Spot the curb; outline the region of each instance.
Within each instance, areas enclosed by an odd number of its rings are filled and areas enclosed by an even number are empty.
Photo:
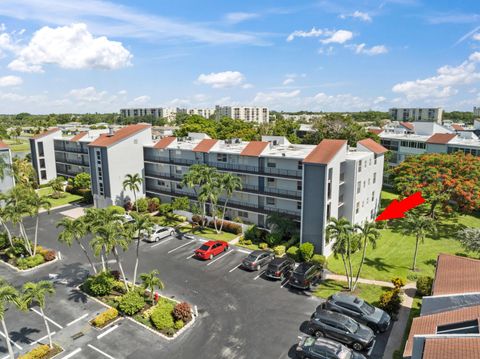
[[[12,269],[19,273],[25,273],[32,272],[32,271],[40,269],[46,266],[54,263],[58,261],[59,261],[59,259],[57,255],[54,260],[43,263],[35,267],[23,270],[16,267],[2,260],[0,260],[0,263],[2,263],[11,269]]]

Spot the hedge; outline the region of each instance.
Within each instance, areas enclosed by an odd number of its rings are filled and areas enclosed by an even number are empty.
[[[291,246],[287,251],[287,256],[288,256],[294,260],[298,262],[299,260],[300,262],[300,255],[299,248],[295,246]]]
[[[223,221],[223,224],[222,231],[230,233],[237,234],[237,235],[242,233],[242,226],[238,224],[231,222],[227,221]],[[215,223],[213,220],[208,223],[209,228],[215,228]],[[216,221],[217,225],[217,228],[220,228],[222,224],[222,221],[217,219]],[[193,217],[192,220],[193,222]]]
[[[286,254],[286,247],[282,245],[278,245],[273,248],[275,255],[281,257]]]
[[[44,344],[46,345],[40,345],[35,348],[29,352],[19,356],[18,359],[41,359],[45,357],[49,354],[50,350],[50,349],[49,345]]]
[[[114,308],[109,308],[103,312],[93,319],[91,323],[96,327],[100,327],[100,328],[104,326],[111,321],[118,317],[118,311]]]
[[[417,291],[422,297],[431,295],[432,291],[433,282],[433,278],[428,276],[422,276],[417,279],[417,281],[416,288],[417,286]]]
[[[37,255],[23,258],[18,258],[16,262],[17,267],[22,270],[33,268],[45,262],[45,258],[40,254],[35,254]]]
[[[311,262],[320,266],[323,268],[325,267],[326,259],[323,255],[318,254],[314,254],[311,259],[310,262]]]
[[[162,331],[174,328],[174,319],[172,314],[172,310],[171,306],[160,305],[151,313],[150,319],[155,328]]]

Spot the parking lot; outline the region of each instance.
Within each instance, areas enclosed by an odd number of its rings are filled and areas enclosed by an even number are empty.
[[[62,216],[54,212],[42,222],[39,241],[43,245],[62,250],[63,259],[42,271],[45,276],[54,271],[70,281],[68,285],[58,284],[56,297],[51,299],[46,311],[47,316],[59,326],[50,322],[54,338],[64,343],[66,351],[58,358],[154,358],[158,357],[179,358],[293,358],[294,348],[303,324],[322,301],[309,292],[290,288],[285,281],[275,281],[265,278],[263,271],[253,272],[247,271],[238,266],[249,251],[234,246],[210,261],[197,260],[192,253],[206,240],[169,237],[155,243],[141,242],[139,273],[158,269],[166,287],[162,294],[180,300],[184,300],[197,306],[199,317],[194,326],[172,341],[168,341],[142,328],[129,320],[123,319],[103,337],[87,323],[102,309],[101,305],[72,290],[74,283],[78,284],[88,267],[82,254],[75,245],[71,248],[56,242],[57,230],[54,225]],[[42,318],[34,312],[25,314],[10,310],[6,318],[12,340],[24,349],[37,340],[43,341],[46,334]],[[134,249],[121,254],[128,278],[132,276],[135,259]],[[378,335],[372,358],[381,358],[388,334]],[[80,331],[84,334],[76,339],[71,338]],[[0,353],[7,353],[4,343],[0,349]],[[1,275],[7,269],[1,268]],[[23,273],[23,280],[29,279]]]

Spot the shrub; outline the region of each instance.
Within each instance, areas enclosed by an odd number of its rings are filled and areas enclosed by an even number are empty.
[[[200,224],[202,221],[202,217],[199,215],[196,214],[192,216],[191,221],[192,223],[196,224]]]
[[[148,200],[145,198],[139,198],[135,203],[134,207],[136,208],[138,212],[147,212],[148,206]]]
[[[141,315],[143,319],[149,320],[153,312],[156,308],[156,306],[153,306],[149,308],[142,312],[142,315]]]
[[[287,251],[287,256],[288,256],[296,261],[300,261],[299,254],[300,256],[299,248],[295,246],[291,246]]]
[[[174,325],[174,319],[172,313],[171,307],[163,305],[157,305],[156,309],[152,313],[150,318],[152,323],[157,330],[163,331],[169,329],[173,329]]]
[[[284,255],[285,255],[286,249],[286,247],[282,245],[278,245],[273,248],[275,255],[280,257]]]
[[[399,288],[394,288],[394,289],[384,292],[380,297],[379,303],[379,307],[391,315],[394,316],[397,314],[400,308],[402,300],[400,296],[400,292]]]
[[[160,214],[164,216],[170,215],[172,213],[173,209],[170,203],[166,203],[159,205],[158,209]]]
[[[53,250],[47,250],[41,253],[41,254],[47,262],[50,261],[54,260],[56,257],[56,252]]]
[[[24,240],[19,238],[14,238],[13,241],[13,247],[9,247],[5,252],[8,257],[11,258],[15,258],[28,255],[28,251],[26,250]]]
[[[1,233],[0,234],[0,250],[2,250],[8,247],[9,246],[9,242],[7,233],[3,232]]]
[[[178,331],[179,330],[183,328],[185,324],[184,325],[184,321],[180,320],[176,320],[178,321],[175,321],[174,325],[174,329]]]
[[[153,198],[148,199],[148,208],[147,208],[149,213],[155,212],[158,211],[160,204],[160,199],[155,197]]]
[[[138,312],[144,307],[145,303],[144,299],[138,292],[133,290],[123,295],[119,303],[119,309],[124,313],[130,316],[134,315]]]
[[[233,222],[225,221],[223,221],[223,224],[222,231],[230,233],[237,234],[237,235],[242,233],[242,226]],[[213,220],[208,223],[209,228],[215,228],[215,223]],[[222,225],[222,221],[217,219],[216,221],[217,225],[217,228],[220,228]]]
[[[300,238],[298,233],[293,235],[292,236],[285,244],[287,248],[291,248],[290,247],[295,245],[299,243],[300,239]]]
[[[126,203],[125,201],[124,208],[127,211],[132,211],[133,209],[133,205],[131,201],[127,201]]]
[[[83,201],[89,203],[93,202],[93,197],[92,193],[90,189],[86,189],[80,188],[82,189],[78,189],[77,193],[83,197]]]
[[[109,322],[113,320],[118,317],[118,311],[114,308],[109,308],[100,314],[92,320],[92,324],[96,327],[102,327],[106,325]]]
[[[44,257],[40,254],[36,254],[35,256],[31,256],[23,258],[18,258],[16,262],[18,268],[22,270],[33,268],[39,265],[44,263],[45,261]]]
[[[304,242],[306,243],[302,243],[299,248],[300,256],[303,261],[308,261],[312,258],[314,253],[314,249],[315,249],[313,244],[308,242]]]
[[[173,328],[168,328],[165,330],[165,334],[168,336],[173,336],[175,333],[175,329]]]
[[[74,177],[73,182],[73,186],[77,189],[89,189],[91,186],[91,177],[89,173],[83,172],[79,173]]]
[[[268,249],[269,247],[267,243],[263,242],[259,244],[258,247],[263,250]]]
[[[398,277],[394,278],[392,278],[391,281],[395,288],[395,289],[399,289],[405,286],[406,285],[406,281],[402,278]]]
[[[94,276],[88,278],[84,286],[86,291],[94,296],[103,296],[108,294],[112,291],[115,281],[115,280],[111,273],[107,272],[102,272]]]
[[[416,283],[417,291],[421,296],[427,296],[431,295],[432,291],[433,282],[433,278],[428,276],[422,276],[417,279],[417,285]]]
[[[273,247],[281,243],[282,239],[282,237],[280,234],[276,233],[271,233],[267,235],[264,240],[269,246]]]
[[[65,192],[66,192],[70,193],[75,194],[76,191],[75,191],[74,187],[70,184],[68,184],[65,188]]]
[[[248,240],[252,242],[256,240],[257,238],[257,234],[258,228],[256,225],[252,225],[245,230],[244,235],[244,240]]]
[[[50,348],[49,345],[44,344],[46,345],[40,345],[35,348],[29,352],[19,356],[18,359],[40,359],[46,357],[49,352],[50,352]]]
[[[242,239],[241,244],[248,245],[252,245],[252,241],[250,240],[243,240]]]
[[[326,258],[322,255],[316,254],[314,254],[311,259],[310,262],[314,263],[324,268],[326,262]]]
[[[125,214],[125,209],[119,206],[113,205],[108,207],[107,206],[107,210],[110,214],[123,215]]]
[[[189,322],[192,318],[191,305],[186,302],[183,302],[176,304],[173,310],[173,316],[176,321],[180,320],[184,322],[185,323]]]

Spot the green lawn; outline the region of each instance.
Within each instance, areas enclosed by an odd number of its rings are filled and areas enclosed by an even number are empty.
[[[361,277],[365,278],[389,281],[392,277],[397,276],[407,279],[413,279],[412,274],[417,276],[434,274],[436,260],[439,253],[465,254],[465,252],[455,237],[456,232],[461,228],[466,226],[471,227],[480,227],[480,217],[471,215],[461,215],[455,219],[446,221],[439,228],[436,238],[426,238],[425,243],[419,245],[419,252],[417,258],[417,272],[413,273],[410,269],[413,259],[415,240],[413,236],[404,236],[395,228],[380,229],[381,237],[377,244],[377,248],[374,251],[370,245],[367,250],[366,260],[362,270]],[[343,264],[340,258],[335,259],[332,255],[328,260],[328,268],[336,273],[343,274]],[[396,196],[388,192],[382,192],[382,204],[383,206]],[[361,254],[358,252],[353,255],[353,264],[357,269],[360,260]]]
[[[381,294],[390,289],[391,288],[361,283],[358,284],[354,292],[347,292],[359,297],[372,304],[377,305]],[[327,279],[320,284],[314,291],[314,295],[321,298],[327,298],[331,295],[340,291],[346,291],[347,283],[333,280]]]
[[[13,139],[5,139],[4,142],[8,145],[12,152],[25,152],[30,150],[30,148],[29,141],[25,139],[11,140]]]
[[[152,217],[152,221],[157,224],[161,226],[166,226],[175,227],[179,226],[185,222],[186,218],[182,216],[176,215],[172,215],[167,217],[165,216],[156,216]]]
[[[236,238],[238,235],[230,233],[224,232],[223,231],[217,234],[217,232],[212,228],[205,228],[201,229],[197,227],[193,229],[191,225],[185,225],[178,228],[185,232],[193,234],[207,239],[227,241],[228,242]]]
[[[52,207],[52,208],[71,203],[79,201],[83,199],[83,197],[81,196],[65,192],[62,193],[66,196],[57,199],[51,198],[51,195],[53,191],[51,187],[46,187],[38,190],[38,194],[43,197],[47,197]]]

